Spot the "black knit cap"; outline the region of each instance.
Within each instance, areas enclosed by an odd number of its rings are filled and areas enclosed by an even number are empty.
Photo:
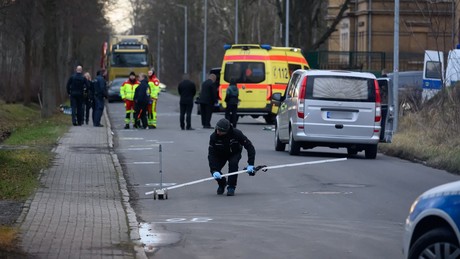
[[[230,128],[230,123],[227,119],[223,118],[219,120],[216,125],[216,129],[220,131],[221,132],[228,132]]]
[[[129,76],[133,75],[136,76],[135,72],[133,71],[131,72],[130,72]]]

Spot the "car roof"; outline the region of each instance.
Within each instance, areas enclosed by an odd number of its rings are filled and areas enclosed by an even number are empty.
[[[314,70],[302,70],[301,69],[302,73],[306,73],[307,75],[332,76],[339,76],[352,77],[356,77],[372,79],[376,79],[375,75],[371,74],[373,73],[363,72],[348,71],[342,70],[316,70],[312,69]]]

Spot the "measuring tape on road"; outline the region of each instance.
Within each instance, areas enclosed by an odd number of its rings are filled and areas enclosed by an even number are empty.
[[[259,170],[265,171],[273,169],[277,169],[282,168],[300,166],[305,165],[309,165],[325,163],[344,161],[348,159],[346,158],[339,158],[337,159],[330,159],[314,161],[296,163],[279,165],[273,166],[261,166]],[[216,179],[213,177],[209,177],[207,178],[206,178],[181,184],[172,186],[171,187],[163,188],[164,191],[175,189],[191,185],[207,181],[214,180]],[[248,170],[240,170],[242,171],[238,171],[222,175],[222,177],[227,176],[235,175],[248,172],[246,171]],[[155,191],[149,191],[151,192],[146,192],[145,195],[150,195],[155,193]]]

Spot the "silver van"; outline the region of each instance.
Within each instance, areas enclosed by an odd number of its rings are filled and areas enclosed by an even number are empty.
[[[322,146],[333,148],[347,148],[348,155],[355,155],[359,152],[365,151],[365,158],[375,159],[377,154],[377,147],[379,142],[390,142],[393,134],[393,115],[394,107],[391,88],[383,80],[380,86],[375,76],[369,73],[325,70],[296,70],[292,75],[284,94],[276,93],[272,94],[272,100],[279,104],[279,110],[276,118],[275,139],[275,150],[284,151],[287,144],[290,155],[298,155],[301,148],[307,149]]]

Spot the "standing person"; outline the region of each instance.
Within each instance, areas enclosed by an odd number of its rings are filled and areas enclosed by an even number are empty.
[[[148,79],[146,75],[142,73],[139,74],[139,79],[141,80],[140,84],[136,87],[133,100],[134,100],[135,106],[135,126],[133,127],[140,128],[140,120],[142,123],[142,128],[147,128],[148,124],[146,115],[147,111],[147,107],[151,99],[150,94],[150,88]]]
[[[90,110],[91,108],[94,116],[94,81],[92,81],[91,76],[89,72],[85,72],[87,73],[84,73],[84,77],[87,79],[88,83],[88,87],[84,94],[85,98],[85,103],[84,101],[85,110],[84,108],[85,114],[85,123],[88,124],[89,122],[90,114]]]
[[[216,75],[212,74],[209,74],[208,79],[202,83],[201,88],[200,95],[200,99],[201,119],[203,128],[212,128],[210,123],[214,106],[217,101],[217,92],[215,88],[214,84],[216,80]]]
[[[236,128],[237,124],[238,115],[237,114],[237,109],[239,101],[238,96],[239,98],[239,91],[236,84],[236,80],[235,79],[231,79],[228,87],[226,91],[226,95],[225,99],[226,105],[225,118],[229,120],[234,128]]]
[[[134,92],[136,88],[139,84],[139,80],[136,80],[136,76],[134,72],[131,72],[128,79],[123,84],[120,89],[120,94],[122,99],[125,103],[126,114],[125,119],[125,129],[129,129],[130,127],[130,122],[132,121],[131,116],[133,115],[134,111],[134,102],[133,100],[134,96]]]
[[[227,185],[227,196],[234,196],[238,175],[229,176],[227,181],[226,177],[222,177],[221,171],[228,160],[228,172],[230,173],[238,171],[238,164],[242,156],[242,146],[247,150],[248,162],[247,170],[248,174],[254,173],[255,149],[251,142],[240,130],[233,128],[230,122],[226,119],[222,119],[217,122],[215,131],[211,134],[208,151],[208,159],[211,173],[218,183],[217,195],[222,195]]]
[[[84,93],[88,87],[88,82],[82,74],[82,70],[83,72],[82,66],[77,66],[75,70],[77,72],[70,77],[67,83],[66,88],[68,95],[70,96],[70,100],[72,112],[72,122],[74,126],[80,126],[83,124],[84,116]]]
[[[196,84],[189,80],[188,74],[184,74],[182,82],[178,86],[178,90],[180,97],[180,126],[182,130],[186,129],[187,130],[195,130],[191,126],[191,114],[193,109],[194,101],[194,97],[196,94]],[[184,124],[184,118],[187,121]]]
[[[104,98],[107,98],[107,93],[106,82],[102,75],[102,71],[97,71],[97,75],[96,79],[94,83],[94,96],[93,117],[93,126],[96,127],[102,127],[104,126],[100,123],[102,115],[104,108]]]
[[[155,129],[157,126],[157,112],[156,112],[158,96],[160,92],[160,86],[159,88],[160,83],[159,79],[156,77],[154,69],[153,68],[148,71],[148,77],[150,90],[151,96],[150,94],[151,99],[149,103],[147,108],[148,124],[149,129]]]

